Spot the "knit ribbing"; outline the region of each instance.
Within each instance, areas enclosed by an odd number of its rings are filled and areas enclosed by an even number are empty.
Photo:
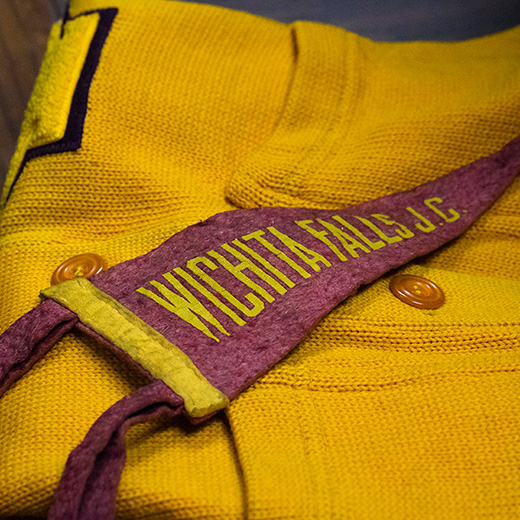
[[[76,152],[43,156],[26,163],[0,221],[0,318],[2,331],[38,302],[38,292],[49,285],[51,273],[64,259],[88,251],[103,255],[110,266],[145,253],[190,224],[238,206],[273,205],[340,207],[414,186],[500,148],[520,131],[519,29],[462,43],[375,43],[332,27],[304,22],[290,26],[223,9],[159,0],[82,0],[71,4],[72,17],[90,9],[118,8],[92,80],[81,148]],[[331,313],[293,353],[230,406],[227,419],[219,415],[198,429],[167,420],[139,426],[128,435],[128,459],[117,500],[120,518],[358,518],[512,518],[519,513],[518,404],[520,240],[520,186],[517,181],[465,236],[401,272],[417,273],[438,283],[446,293],[446,305],[436,312],[409,308],[387,291],[388,277],[377,282]],[[45,515],[68,455],[106,408],[144,383],[141,377],[80,333],[66,338],[0,399],[0,515]],[[56,103],[63,92],[48,85],[38,103]],[[74,79],[68,68],[62,77],[65,93]],[[59,67],[50,53],[44,67]],[[31,147],[30,136],[22,134],[23,146]]]

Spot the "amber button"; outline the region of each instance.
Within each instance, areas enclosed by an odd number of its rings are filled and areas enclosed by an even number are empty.
[[[414,307],[425,309],[436,309],[442,306],[445,301],[444,293],[440,287],[430,280],[414,275],[404,274],[395,276],[390,282],[390,289],[393,294],[402,301]]]
[[[59,265],[52,275],[51,280],[51,284],[54,285],[78,277],[88,278],[104,270],[107,266],[104,258],[94,253],[85,253],[70,258]]]

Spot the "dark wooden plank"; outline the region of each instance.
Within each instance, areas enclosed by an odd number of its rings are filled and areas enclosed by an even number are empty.
[[[25,109],[28,101],[43,57],[50,28],[52,24],[56,19],[56,7],[59,3],[64,4],[64,0],[28,0],[0,0],[0,85],[0,185],[3,184],[10,159],[14,151]]]
[[[47,42],[49,30],[55,19],[54,11],[51,4],[46,1],[24,1],[20,2],[15,2],[13,8],[20,32],[23,32],[24,36],[21,43],[26,56],[30,58],[34,65],[34,70],[38,71]]]
[[[36,72],[31,60],[27,60],[23,46],[24,34],[17,22],[13,2],[0,2],[0,17],[3,21],[0,33],[0,83],[2,91],[2,117],[6,119],[7,125],[11,131],[16,133],[20,116],[23,112],[25,107],[29,85],[33,82]]]
[[[62,18],[63,15],[67,4],[67,0],[47,0],[50,4],[53,10],[55,18],[56,19]]]

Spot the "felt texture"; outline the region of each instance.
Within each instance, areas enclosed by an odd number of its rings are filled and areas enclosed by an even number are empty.
[[[116,301],[97,289],[85,278],[77,278],[43,290],[41,295],[58,303],[75,313],[80,321],[94,331],[99,333],[139,364],[155,378],[160,379],[183,398],[185,409],[190,416],[201,417],[215,412],[227,405],[229,401],[204,378],[186,355],[127,309]]]
[[[156,381],[121,400],[98,419],[81,445],[73,451],[67,462],[63,477],[57,490],[54,504],[49,514],[49,519],[57,520],[104,519],[113,518],[115,511],[115,499],[120,476],[124,465],[126,452],[125,443],[125,436],[129,426],[165,415],[171,417],[182,413],[183,400],[174,394],[160,381]]]
[[[78,320],[76,314],[52,301],[46,301],[21,317],[6,331],[0,337],[0,396],[20,377],[26,373],[36,362],[40,360],[57,341],[77,324]]]
[[[518,29],[460,43],[381,43],[329,26],[307,22],[286,25],[226,9],[165,0],[72,0],[70,18],[101,19],[100,10],[118,8],[91,78],[79,150],[38,156],[26,162],[0,215],[0,328],[4,330],[38,304],[38,292],[49,286],[52,273],[65,259],[86,252],[99,253],[113,266],[149,252],[186,227],[228,210],[261,206],[339,209],[417,186],[498,150],[518,135],[520,126],[520,33]],[[117,497],[117,517],[128,519],[240,518],[506,518],[516,516],[520,476],[516,434],[519,430],[518,371],[520,268],[520,185],[517,181],[458,239],[398,270],[428,278],[442,286],[447,302],[435,311],[416,310],[396,299],[387,288],[393,272],[364,287],[324,316],[297,347],[232,402],[227,410],[198,427],[160,420],[129,429],[127,459]],[[0,517],[45,517],[68,456],[103,412],[150,380],[82,331],[67,334],[0,398]],[[38,106],[59,106],[76,87],[69,67],[62,69],[55,53],[46,55],[44,67],[59,71],[57,81],[43,81]],[[81,59],[83,44],[54,30],[50,45],[64,46]],[[20,138],[24,152],[36,146],[26,126]],[[48,128],[45,110],[35,124]]]
[[[93,283],[151,326],[169,341],[176,345],[191,359],[213,386],[232,398],[266,371],[304,338],[319,319],[361,286],[415,258],[430,252],[459,235],[505,190],[520,170],[520,138],[516,138],[499,152],[456,170],[445,176],[408,191],[380,198],[360,205],[339,210],[328,210],[293,208],[260,208],[221,214],[181,231],[149,254],[113,267],[92,278]],[[150,284],[156,281],[168,285],[184,305],[187,300],[170,283],[177,267],[189,271],[190,260],[198,258],[215,259],[209,252],[217,251],[226,256],[223,246],[259,231],[275,246],[307,271],[304,277],[293,270],[290,275],[293,282],[279,293],[248,266],[248,280],[258,284],[255,291],[221,264],[215,275],[215,264],[208,271],[218,283],[240,300],[263,295],[264,301],[257,300],[261,309],[257,315],[249,318],[242,312],[240,325],[221,312],[226,334],[220,333],[218,338],[201,332],[188,321],[140,291],[141,286],[147,291],[158,287]],[[371,250],[364,244],[349,252],[327,227],[319,224],[324,221],[334,224],[350,237],[360,239],[340,222],[349,222],[373,244]],[[303,255],[312,259],[315,253],[322,259],[309,265],[269,232],[272,228],[307,248]],[[264,247],[247,241],[250,248],[281,271],[290,272],[289,265],[275,253],[267,255]],[[370,228],[364,228],[358,223],[371,219],[374,224],[380,222],[372,215],[384,215],[384,219],[392,224],[379,226],[380,230],[387,233],[385,242]],[[306,222],[326,233],[327,244],[296,223]],[[438,212],[443,207],[442,216],[425,206],[425,201],[434,201]],[[232,265],[244,265],[242,258],[227,254]],[[417,218],[417,208],[430,219],[428,226]],[[405,232],[397,227],[406,238],[396,234],[396,224],[404,226]],[[197,294],[207,308],[212,303]]]
[[[210,386],[191,363],[190,354],[219,387],[233,398],[301,341],[320,318],[361,285],[369,283],[386,272],[436,248],[460,234],[504,192],[520,170],[520,137],[497,153],[409,191],[381,198],[355,207],[332,211],[280,208],[253,209],[222,214],[184,230],[149,254],[114,267],[91,278],[115,296],[117,300],[100,291],[86,279],[74,279],[42,291],[42,296],[60,304],[76,314],[86,332],[93,331],[112,343],[153,375],[163,379],[167,389],[157,381],[115,404],[94,425],[85,439],[71,455],[59,485],[50,518],[84,520],[113,517],[115,513],[115,495],[125,459],[125,434],[130,425],[153,418],[165,411],[163,401],[175,402],[175,414],[185,409],[195,420],[212,414],[229,402]],[[183,336],[181,324],[168,325],[168,314],[159,321],[153,308],[147,313],[139,303],[132,303],[133,292],[146,296],[138,287],[148,277],[158,278],[165,269],[169,275],[173,265],[190,265],[190,257],[199,258],[222,245],[222,239],[237,244],[236,235],[245,237],[267,228],[277,237],[295,236],[294,224],[322,223],[331,217],[359,237],[364,237],[365,246],[344,231],[338,244],[334,245],[326,234],[310,234],[329,249],[311,243],[312,250],[301,244],[309,244],[301,230],[296,236],[297,242],[283,242],[297,259],[305,259],[314,270],[321,272],[320,261],[327,270],[311,284],[312,275],[301,266],[297,270],[305,281],[297,283],[286,281],[293,292],[279,303],[267,291],[264,274],[264,288],[253,285],[272,305],[263,315],[264,321],[256,319],[234,336],[229,333],[220,341],[218,355],[195,334],[193,324]],[[380,215],[384,211],[383,221],[391,226],[398,224],[400,235],[388,235],[378,228],[368,226],[376,236],[365,236],[347,223],[355,218],[366,224],[369,216]],[[9,358],[9,347],[14,354],[25,329],[23,319],[17,322],[4,334],[3,357]],[[424,203],[438,217],[435,221],[422,217],[417,223],[417,207]],[[236,276],[224,285],[234,293],[239,293],[240,271],[227,269]],[[358,262],[353,266],[329,261],[331,251],[344,263],[347,253]],[[177,353],[177,347],[165,340],[173,329],[176,341],[188,356]],[[258,275],[258,265],[246,261],[241,254],[242,264]],[[42,326],[48,335],[48,323],[55,317],[43,315]],[[446,213],[431,204],[450,202]],[[361,257],[351,247],[353,243],[367,254]],[[39,324],[37,312],[32,311],[33,327]],[[284,296],[288,291],[271,281],[271,289],[278,287]],[[203,357],[193,353],[194,345],[203,351]],[[276,248],[275,258],[280,262],[283,253]],[[212,341],[218,339],[206,329],[206,333]],[[59,308],[53,327],[63,313]],[[256,260],[262,257],[247,249]],[[437,236],[430,234],[443,225]],[[15,341],[11,345],[6,342],[14,336]],[[56,339],[56,334],[49,334],[49,340]],[[144,319],[157,325],[149,327]],[[287,265],[298,266],[294,259]],[[375,259],[368,256],[379,251]],[[409,242],[403,246],[403,237]],[[386,244],[377,238],[385,238]],[[141,318],[128,309],[139,313]]]
[[[430,252],[459,235],[502,194],[520,170],[520,138],[516,138],[500,151],[407,192],[398,193],[353,207],[339,210],[320,210],[297,208],[261,208],[221,214],[184,230],[147,255],[131,260],[93,277],[91,281],[105,291],[98,291],[88,280],[76,279],[42,291],[42,296],[54,300],[77,314],[83,324],[116,345],[155,377],[162,379],[177,393],[188,398],[187,411],[192,417],[203,417],[216,411],[228,402],[210,387],[204,391],[206,381],[192,364],[192,359],[216,387],[232,398],[278,361],[303,338],[322,316],[363,285],[415,258]],[[288,236],[300,246],[300,259],[288,243],[276,244],[277,248],[288,246],[287,254],[294,257],[289,266],[300,264],[298,284],[288,281],[289,293],[277,283],[282,297],[274,298],[272,284],[256,280],[256,293],[263,295],[270,305],[246,324],[244,315],[235,330],[218,339],[208,332],[205,338],[182,314],[160,305],[152,298],[150,304],[139,289],[151,281],[158,280],[179,268],[227,243],[236,243],[237,239],[274,229],[274,237]],[[6,380],[13,368],[34,356],[39,360],[45,347],[39,345],[46,336],[59,339],[54,330],[64,318],[62,308],[51,306],[20,319],[2,337],[2,372]],[[383,229],[371,226],[364,233],[365,245],[358,241],[355,249],[349,249],[363,227],[343,228],[343,240],[335,245],[324,231],[317,237],[296,224],[342,223],[346,226],[368,221],[373,216],[382,216],[388,228],[397,225],[401,234],[386,235]],[[230,271],[220,281],[228,290],[244,298],[245,283]],[[248,269],[258,275],[259,251],[247,249],[257,263],[250,263]],[[417,220],[417,210],[426,203],[432,214]],[[279,250],[268,264],[284,269]],[[449,209],[440,211],[438,203],[448,204]],[[31,321],[32,328],[27,335],[26,321]],[[219,342],[217,356],[212,342]],[[19,345],[26,341],[25,350],[20,351]],[[182,292],[177,298],[185,305]],[[73,324],[72,313],[65,314]],[[307,265],[300,263],[303,257],[307,258]],[[41,320],[42,332],[36,330]],[[182,352],[175,354],[178,344]]]

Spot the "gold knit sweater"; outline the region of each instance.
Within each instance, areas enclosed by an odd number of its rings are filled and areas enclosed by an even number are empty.
[[[496,150],[520,133],[520,28],[462,43],[377,43],[331,26],[308,22],[284,24],[225,9],[163,0],[74,0],[66,24],[54,27],[4,189],[0,228],[0,332],[37,304],[39,291],[49,285],[52,272],[64,259],[85,252],[99,253],[112,265],[145,253],[181,229],[221,211],[256,206],[341,207],[413,187]],[[375,519],[520,519],[520,181],[516,181],[493,207],[460,238],[440,250],[399,270],[435,280],[446,293],[446,304],[437,310],[418,310],[399,301],[390,292],[385,276],[332,311],[304,342],[219,415],[197,428],[165,420],[135,427],[128,436],[128,458],[117,499],[120,519],[220,518]],[[0,399],[0,517],[46,514],[69,452],[79,444],[94,421],[115,402],[144,383],[140,376],[89,338],[71,333]],[[91,79],[77,147],[44,148],[63,141],[84,63],[96,49],[99,55]],[[98,33],[107,8],[118,8],[102,42]],[[28,150],[45,150],[24,162]]]

